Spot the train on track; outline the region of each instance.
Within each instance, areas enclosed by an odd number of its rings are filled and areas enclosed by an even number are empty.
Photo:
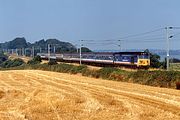
[[[102,66],[124,66],[140,68],[148,68],[150,65],[150,54],[145,52],[91,52],[87,53],[82,53],[81,56],[81,58],[79,53],[70,53],[56,54],[38,53],[36,54],[38,55],[43,59],[49,59],[64,62],[80,62],[80,59],[83,64],[95,65]]]

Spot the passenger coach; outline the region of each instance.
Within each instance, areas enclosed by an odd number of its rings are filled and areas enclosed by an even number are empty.
[[[89,53],[82,53],[81,58],[81,62],[85,64],[90,64],[94,65],[107,66],[105,65],[112,66],[124,66],[145,67],[149,67],[150,65],[150,57],[149,53],[143,52],[91,52]],[[78,53],[72,53],[56,54],[52,54],[49,56],[48,54],[40,53],[36,54],[40,56],[41,56],[42,59],[48,59],[48,58],[52,59],[56,59],[57,61],[72,62],[79,62],[80,60],[80,54]]]

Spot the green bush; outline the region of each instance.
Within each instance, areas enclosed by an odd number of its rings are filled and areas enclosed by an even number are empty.
[[[11,61],[13,61],[12,67],[20,66],[25,63],[22,59],[18,58]]]
[[[50,62],[49,60],[48,65],[54,65],[58,64],[56,60],[52,59],[50,59]]]
[[[3,68],[7,68],[20,66],[24,64],[25,63],[22,59],[18,58],[13,60],[8,60],[2,63],[1,66]]]
[[[32,65],[38,64],[42,62],[42,60],[40,56],[35,56],[33,59],[28,61],[27,64]]]
[[[32,65],[39,64],[40,62],[39,61],[29,60],[27,63],[27,64]]]
[[[96,70],[85,69],[81,72],[83,76],[87,76],[90,77],[99,78],[100,76],[100,75],[97,70]]]
[[[109,79],[119,81],[126,81],[127,79],[128,74],[129,74],[131,73],[126,71],[119,69],[117,70],[116,70],[112,72],[111,73],[109,77]]]
[[[110,67],[105,67],[97,71],[99,73],[100,77],[101,77],[105,79],[109,79],[111,74],[119,69]]]
[[[33,60],[36,61],[42,62],[42,60],[40,56],[38,55],[34,57]]]
[[[70,73],[71,69],[72,69],[73,65],[65,64],[59,64],[57,65],[56,66],[56,70],[57,72]]]
[[[0,64],[1,64],[8,59],[8,56],[6,55],[1,51],[0,52]]]
[[[175,87],[175,83],[180,80],[180,72],[174,71],[144,71],[140,70],[142,71],[133,72],[130,74],[129,74],[128,78],[131,79],[132,82],[137,83],[148,85],[154,86],[165,87]]]
[[[70,71],[70,73],[76,74],[77,73],[83,73],[81,72],[87,70],[87,66],[83,65],[79,65],[81,66],[70,66],[72,67]]]
[[[88,69],[86,65],[76,66],[74,65],[61,63],[61,64],[50,65],[46,64],[32,64],[34,65],[29,64],[17,67],[15,68],[20,69],[34,69],[52,71],[64,73],[68,73],[75,74],[80,73],[84,76],[88,76],[90,77],[107,79],[112,80],[123,81],[137,83],[145,85],[155,86],[162,87],[176,88],[177,86],[179,90],[180,74],[180,72],[178,71],[155,71],[139,70],[134,72],[130,72],[114,68],[107,67],[99,69],[100,70]],[[21,65],[14,62],[11,60],[6,61],[8,62],[4,62],[4,66],[7,67],[13,66],[16,65]]]

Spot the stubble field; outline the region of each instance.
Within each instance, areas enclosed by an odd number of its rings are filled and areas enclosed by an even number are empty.
[[[62,73],[58,73],[45,71],[35,70],[12,70],[8,71],[0,71],[0,119],[3,120],[155,120],[180,120],[180,91],[171,89],[151,87],[129,83],[117,82],[98,79],[85,77],[78,75],[73,75]]]

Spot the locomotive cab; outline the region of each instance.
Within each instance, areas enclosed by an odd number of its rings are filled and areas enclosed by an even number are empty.
[[[141,68],[141,67],[144,68],[148,68],[150,65],[150,54],[145,52],[116,52],[118,53],[114,53],[114,64],[117,65],[122,65],[135,66]]]
[[[142,53],[142,54],[137,56],[138,58],[137,66],[140,67],[150,66],[150,55],[147,53]]]

